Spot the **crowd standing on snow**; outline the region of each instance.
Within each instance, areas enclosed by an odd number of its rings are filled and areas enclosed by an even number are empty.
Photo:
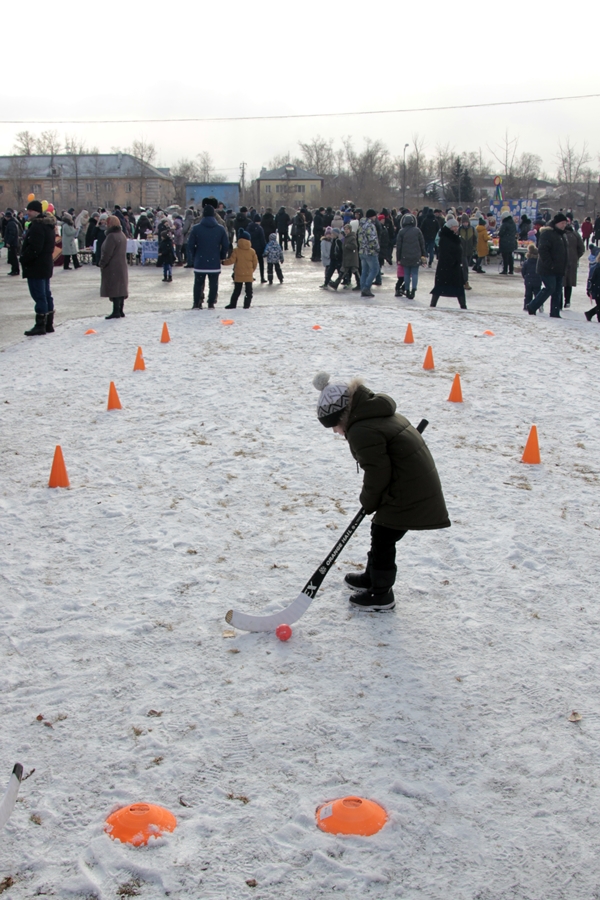
[[[243,206],[236,213],[215,198],[207,196],[198,210],[190,206],[183,214],[148,209],[135,216],[131,207],[92,211],[71,209],[58,215],[51,207],[33,199],[24,211],[6,210],[0,221],[11,276],[26,277],[35,308],[36,323],[25,335],[38,335],[53,332],[54,302],[50,287],[54,267],[61,264],[66,271],[80,269],[79,254],[84,250],[101,270],[101,296],[110,299],[114,307],[108,318],[121,318],[128,293],[128,239],[157,241],[156,265],[163,269],[163,282],[172,283],[174,266],[194,269],[193,309],[215,309],[222,267],[232,265],[234,287],[227,309],[235,309],[243,289],[245,309],[251,306],[256,269],[262,284],[273,285],[274,275],[282,283],[285,252],[290,244],[296,258],[306,258],[310,249],[310,260],[324,267],[322,289],[355,291],[365,298],[373,297],[373,286],[381,286],[384,265],[393,266],[394,249],[396,262],[395,297],[413,299],[417,292],[421,267],[436,268],[429,306],[435,307],[440,297],[455,298],[462,309],[466,309],[466,292],[471,290],[470,272],[483,275],[493,238],[502,262],[501,275],[514,276],[515,250],[526,254],[520,269],[524,284],[524,309],[532,316],[550,299],[550,316],[559,318],[561,309],[569,307],[580,259],[588,249],[587,293],[594,306],[584,314],[590,322],[595,315],[600,323],[600,271],[596,264],[600,239],[600,214],[593,223],[589,215],[580,225],[569,210],[531,220],[524,213],[517,222],[508,209],[498,222],[495,215],[477,209],[441,208],[361,210],[348,201],[335,210],[330,207],[311,210],[305,205],[290,214],[286,208],[257,210]]]

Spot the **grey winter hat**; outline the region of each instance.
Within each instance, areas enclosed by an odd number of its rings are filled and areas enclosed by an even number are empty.
[[[450,228],[455,227],[459,227],[459,224],[457,220],[453,216],[449,216],[446,220],[446,226]]]
[[[332,428],[337,425],[350,401],[350,393],[347,385],[342,383],[330,384],[330,374],[320,371],[313,380],[313,386],[321,392],[317,406],[318,419],[325,428]]]
[[[401,227],[417,225],[415,218],[412,214],[408,213],[402,216],[401,223]]]

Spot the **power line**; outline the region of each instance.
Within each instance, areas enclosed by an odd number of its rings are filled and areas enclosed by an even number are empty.
[[[59,125],[64,124],[73,125],[108,124],[187,123],[255,121],[363,116],[402,114],[488,108],[544,103],[572,100],[591,99],[600,97],[600,93],[593,94],[508,101],[488,102],[484,103],[380,110],[277,115],[217,117],[125,119],[63,120],[43,120],[39,119],[23,120],[0,120],[0,124],[22,125],[27,124],[50,124]]]

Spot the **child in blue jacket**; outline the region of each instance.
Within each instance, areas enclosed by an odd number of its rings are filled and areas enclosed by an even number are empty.
[[[267,277],[269,285],[273,285],[273,270],[274,268],[280,284],[284,282],[281,267],[284,261],[284,253],[282,248],[277,241],[277,234],[271,234],[264,250],[263,255],[267,260]]]

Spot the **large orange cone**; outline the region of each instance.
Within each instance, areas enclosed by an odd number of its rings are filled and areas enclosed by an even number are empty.
[[[142,349],[143,348],[139,347],[138,348],[135,361],[133,371],[141,370],[145,370],[145,363],[143,358]]]
[[[540,464],[541,460],[538,440],[537,429],[536,425],[532,425],[530,431],[521,462],[529,464]]]
[[[115,386],[112,380],[110,383],[108,399],[107,410],[122,409],[121,403]]]
[[[413,334],[411,323],[408,323],[404,340],[404,343],[414,343],[414,339]]]
[[[321,830],[334,834],[351,834],[369,836],[374,834],[381,830],[388,818],[386,812],[379,804],[367,799],[351,796],[331,801],[318,807],[316,811],[316,823]]]
[[[449,396],[447,401],[454,402],[463,402],[460,378],[458,372],[455,376]]]
[[[55,451],[49,480],[48,487],[53,488],[61,487],[66,488],[70,486],[70,485],[62,452],[61,446],[57,444]]]
[[[430,370],[434,369],[434,363],[432,350],[431,346],[428,346],[425,357],[423,365],[423,369],[430,369]]]
[[[175,830],[177,823],[175,816],[168,810],[160,806],[143,803],[136,803],[120,809],[111,814],[106,820],[104,828],[105,832],[113,839],[139,846],[147,844],[150,837],[159,837],[164,831],[171,832]]]
[[[165,343],[170,342],[170,336],[166,322],[164,322],[161,337],[161,343]]]

